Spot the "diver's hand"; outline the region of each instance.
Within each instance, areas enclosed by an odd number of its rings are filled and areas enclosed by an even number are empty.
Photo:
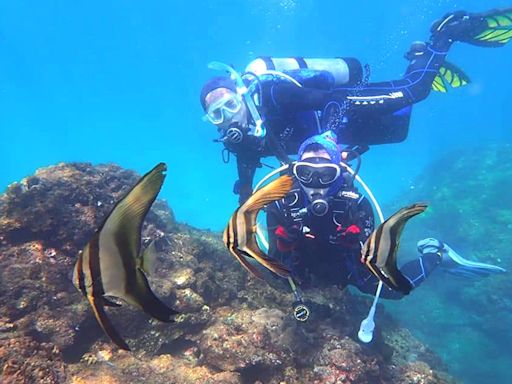
[[[276,236],[277,240],[277,248],[282,252],[286,252],[290,251],[294,249],[298,241],[302,236],[302,232],[298,226],[291,226],[286,228],[283,226],[279,225],[274,232]]]
[[[357,225],[353,224],[345,228],[340,225],[336,228],[336,233],[331,240],[332,243],[341,245],[342,246],[351,246],[358,243],[361,233],[361,229]]]

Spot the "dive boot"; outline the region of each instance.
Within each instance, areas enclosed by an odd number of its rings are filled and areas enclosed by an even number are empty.
[[[460,41],[479,46],[488,47],[500,47],[507,43],[512,37],[512,8],[498,10],[493,10],[481,13],[470,13],[463,11],[458,11],[447,14],[442,18],[436,21],[431,27],[432,41],[445,38],[451,42],[456,41]]]
[[[434,91],[445,93],[447,92],[448,88],[456,88],[464,86],[471,82],[469,76],[459,67],[445,60],[438,68],[438,72],[433,81],[431,86]],[[411,62],[428,53],[429,49],[427,43],[420,41],[416,41],[411,44],[410,50],[404,55],[405,59]]]
[[[440,256],[441,260],[440,266],[450,273],[461,276],[468,277],[480,277],[487,276],[491,274],[503,273],[507,271],[500,267],[484,263],[470,261],[461,257],[446,244],[434,238],[426,238],[417,243],[418,250],[421,254],[436,253]]]

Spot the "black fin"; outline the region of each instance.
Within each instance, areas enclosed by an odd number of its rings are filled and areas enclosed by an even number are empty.
[[[172,316],[180,313],[169,307],[160,300],[152,291],[149,285],[147,278],[141,270],[137,270],[137,281],[136,286],[127,293],[127,299],[134,302],[137,305],[146,313],[154,318],[163,322],[174,322]]]

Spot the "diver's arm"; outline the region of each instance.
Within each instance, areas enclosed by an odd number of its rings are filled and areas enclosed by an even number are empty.
[[[332,97],[331,91],[317,89],[306,87],[299,87],[295,84],[279,82],[274,84],[271,86],[269,96],[273,104],[281,110],[293,112],[315,110],[322,110]]]
[[[277,260],[281,261],[285,258],[286,250],[282,247],[283,240],[281,237],[282,228],[286,228],[286,219],[277,202],[273,202],[267,206],[266,211],[266,221],[268,238],[269,248],[268,252],[269,256]]]
[[[252,192],[252,185],[256,169],[259,164],[259,158],[257,158],[241,154],[237,154],[237,164],[238,176],[239,178],[235,184],[234,193],[239,194],[239,204],[241,205],[251,196]]]
[[[268,253],[270,257],[277,259],[278,258],[276,253],[277,251],[277,237],[275,232],[278,226],[282,224],[283,221],[276,203],[274,202],[267,206],[266,211],[266,218],[267,232],[269,247]]]
[[[301,238],[302,234],[298,227],[293,226],[287,218],[279,202],[274,202],[267,206],[266,211],[267,228],[269,243],[269,255],[272,257],[285,263],[289,260],[291,254],[297,247],[297,245]]]

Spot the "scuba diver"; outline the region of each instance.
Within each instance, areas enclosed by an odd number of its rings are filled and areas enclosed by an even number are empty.
[[[349,285],[356,287],[360,292],[374,295],[380,280],[367,267],[361,258],[363,245],[374,232],[374,216],[372,206],[367,198],[359,192],[354,183],[360,164],[350,174],[347,164],[342,162],[339,148],[333,133],[329,131],[306,140],[299,148],[297,161],[288,166],[293,176],[293,186],[285,197],[268,205],[266,210],[269,257],[289,269],[291,276],[289,280],[295,297],[294,314],[297,320],[304,321],[310,315],[296,309],[306,308],[299,287],[318,287],[335,285],[343,288]],[[445,243],[432,237],[417,242],[419,257],[407,262],[398,269],[406,279],[411,289],[415,289],[438,267],[458,276],[476,277],[505,272],[502,267],[466,260],[459,255]],[[388,299],[401,299],[405,293],[386,287],[376,295]],[[378,248],[383,242],[376,241],[373,247]]]
[[[238,178],[234,190],[242,204],[250,195],[255,171],[261,164],[260,159],[274,155],[282,163],[290,163],[289,155],[296,154],[300,143],[307,138],[330,129],[335,132],[341,143],[364,152],[371,145],[402,142],[407,137],[412,105],[426,98],[432,89],[445,93],[448,86],[457,87],[468,83],[469,79],[460,69],[444,60],[450,47],[456,41],[487,47],[499,47],[507,43],[512,37],[512,8],[479,13],[470,13],[459,11],[448,14],[433,24],[429,42],[414,42],[404,57],[410,62],[403,78],[386,82],[368,83],[369,71],[364,71],[358,60],[353,58],[321,59],[295,58],[259,58],[250,63],[243,76],[227,65],[216,62],[210,64],[210,68],[226,71],[230,75],[212,78],[205,83],[200,94],[200,101],[206,114],[204,118],[217,126],[221,138],[215,140],[224,143],[223,159],[227,163],[231,152],[237,157]]]

